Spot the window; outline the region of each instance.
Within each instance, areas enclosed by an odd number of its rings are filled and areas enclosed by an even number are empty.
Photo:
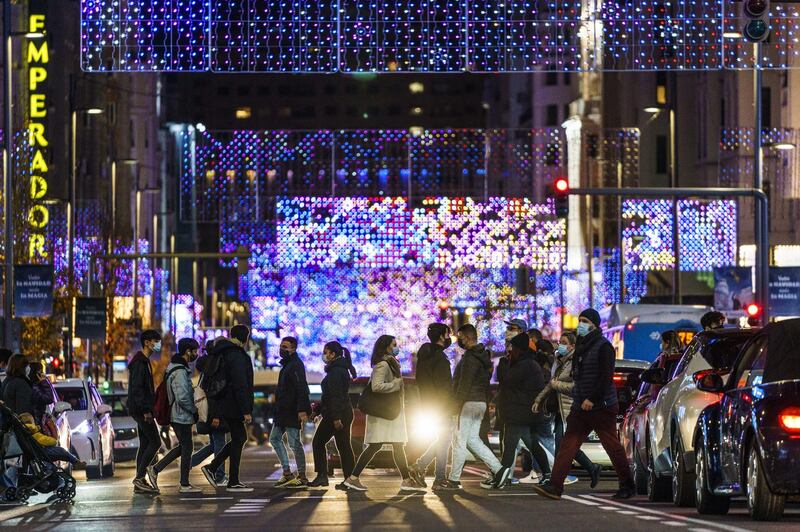
[[[771,114],[771,88],[765,86],[762,90],[762,103],[761,107],[762,117],[762,128],[767,129],[772,127]]]
[[[655,156],[656,166],[655,171],[659,174],[666,174],[668,170],[668,143],[666,135],[657,135],[656,138],[656,158]]]
[[[758,360],[766,357],[767,337],[763,336],[755,339],[744,348],[742,356],[738,360],[734,369],[727,383],[737,389],[752,385],[753,381],[757,378],[759,383],[763,372],[763,360]],[[751,374],[754,368],[758,372],[754,375]],[[760,365],[760,370],[753,367]]]
[[[545,126],[557,126],[559,121],[559,116],[558,118],[559,110],[559,105],[547,105],[545,113]]]
[[[694,356],[700,348],[700,341],[696,341],[691,343],[685,352],[683,356],[675,367],[673,371],[670,375],[669,380],[671,380],[684,373]]]
[[[547,72],[545,76],[545,85],[548,86],[554,86],[558,84],[558,72]]]
[[[87,399],[83,387],[69,387],[71,388],[58,387],[56,390],[60,401],[69,402],[74,411],[83,411],[88,409]]]
[[[707,343],[705,347],[701,350],[702,355],[712,369],[720,371],[727,371],[731,369],[742,347],[749,338],[746,336],[738,336],[729,336],[713,339]]]

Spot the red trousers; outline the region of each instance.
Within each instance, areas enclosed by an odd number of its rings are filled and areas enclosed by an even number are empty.
[[[616,418],[618,411],[618,405],[610,408],[600,409],[590,411],[572,410],[566,419],[566,431],[559,447],[552,471],[551,484],[559,493],[563,492],[564,481],[575,457],[581,446],[592,431],[596,432],[604,449],[608,455],[618,476],[621,488],[633,487],[634,483],[630,468],[624,449],[619,440]]]

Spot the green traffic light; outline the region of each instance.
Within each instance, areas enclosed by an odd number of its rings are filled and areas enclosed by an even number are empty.
[[[759,19],[753,20],[748,23],[744,30],[744,35],[749,41],[758,42],[764,41],[767,37],[770,29],[768,24],[764,20]]]

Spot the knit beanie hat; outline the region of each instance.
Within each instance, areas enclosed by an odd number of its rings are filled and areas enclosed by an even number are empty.
[[[600,317],[598,311],[592,308],[589,308],[580,313],[579,318],[583,317],[587,319],[595,325],[595,327],[600,327]]]

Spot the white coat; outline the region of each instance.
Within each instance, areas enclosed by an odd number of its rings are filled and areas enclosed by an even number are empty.
[[[402,389],[402,377],[395,378],[387,361],[381,361],[373,367],[370,382],[373,391],[377,393],[389,393],[401,390],[401,407],[399,416],[393,420],[367,415],[364,444],[379,443],[404,443],[408,442],[406,427]]]

